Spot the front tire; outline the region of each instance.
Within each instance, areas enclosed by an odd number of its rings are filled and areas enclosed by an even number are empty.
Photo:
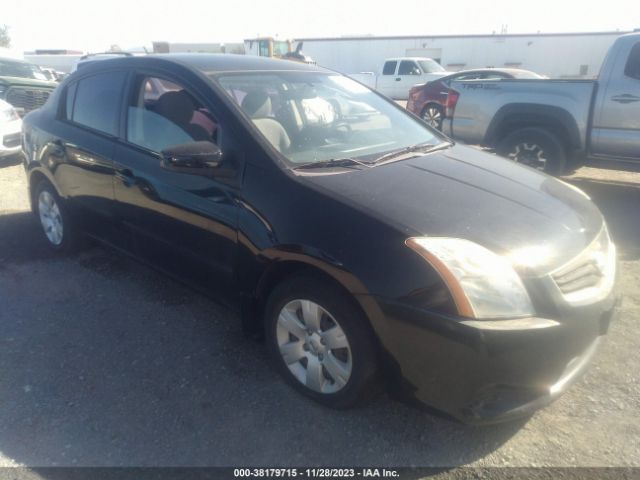
[[[555,134],[543,129],[531,127],[517,130],[506,136],[499,144],[496,149],[497,154],[504,157],[542,171],[551,175],[559,175],[563,174],[566,168],[567,156],[564,146]]]
[[[371,398],[377,389],[377,358],[373,334],[366,320],[346,294],[326,281],[309,276],[295,276],[276,287],[270,296],[266,306],[265,317],[266,340],[270,354],[276,367],[284,378],[297,390],[320,403],[333,408],[347,408],[363,403]]]
[[[35,212],[43,231],[45,239],[50,247],[57,251],[66,252],[70,252],[76,250],[80,243],[80,235],[75,227],[74,222],[53,186],[47,181],[43,180],[37,186],[35,192]]]

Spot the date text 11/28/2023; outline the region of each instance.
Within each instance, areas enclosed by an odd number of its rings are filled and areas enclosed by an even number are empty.
[[[234,470],[234,478],[298,478],[302,479],[309,478],[399,478],[399,473],[396,469],[376,468],[238,468]]]

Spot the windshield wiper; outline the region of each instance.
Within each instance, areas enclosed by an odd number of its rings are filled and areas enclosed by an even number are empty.
[[[377,164],[411,153],[428,153],[450,147],[453,143],[444,141],[438,144],[433,144],[425,143],[413,145],[402,149],[385,154],[379,157],[371,163]]]
[[[306,163],[295,167],[293,169],[305,169],[328,168],[336,167],[353,168],[357,168],[357,166],[365,166],[369,168],[371,165],[365,162],[360,161],[352,158],[341,158],[337,159],[332,159]]]

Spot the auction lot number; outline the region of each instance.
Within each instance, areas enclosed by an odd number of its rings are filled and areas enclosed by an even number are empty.
[[[321,478],[333,479],[334,478],[395,478],[399,476],[398,472],[392,469],[376,468],[360,468],[356,469],[352,468],[236,468],[234,471],[234,477],[239,478],[298,478],[302,479]]]

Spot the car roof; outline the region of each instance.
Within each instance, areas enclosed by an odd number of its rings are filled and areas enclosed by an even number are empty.
[[[408,60],[408,61],[429,60],[433,60],[433,58],[429,57],[417,57],[413,56],[415,57],[393,57],[385,59],[385,62],[388,61]]]
[[[246,55],[227,54],[188,53],[175,53],[171,54],[155,54],[118,58],[101,59],[97,61],[86,62],[82,69],[83,72],[98,69],[124,67],[143,67],[179,65],[193,69],[205,74],[214,74],[226,72],[275,71],[304,71],[327,72],[327,70],[317,66],[289,60],[284,60]]]
[[[439,80],[444,80],[458,75],[470,73],[486,72],[488,73],[492,72],[496,72],[514,75],[524,72],[529,73],[536,75],[540,75],[535,72],[528,70],[523,69],[507,68],[478,68],[474,69],[461,70],[450,74],[444,77]]]

